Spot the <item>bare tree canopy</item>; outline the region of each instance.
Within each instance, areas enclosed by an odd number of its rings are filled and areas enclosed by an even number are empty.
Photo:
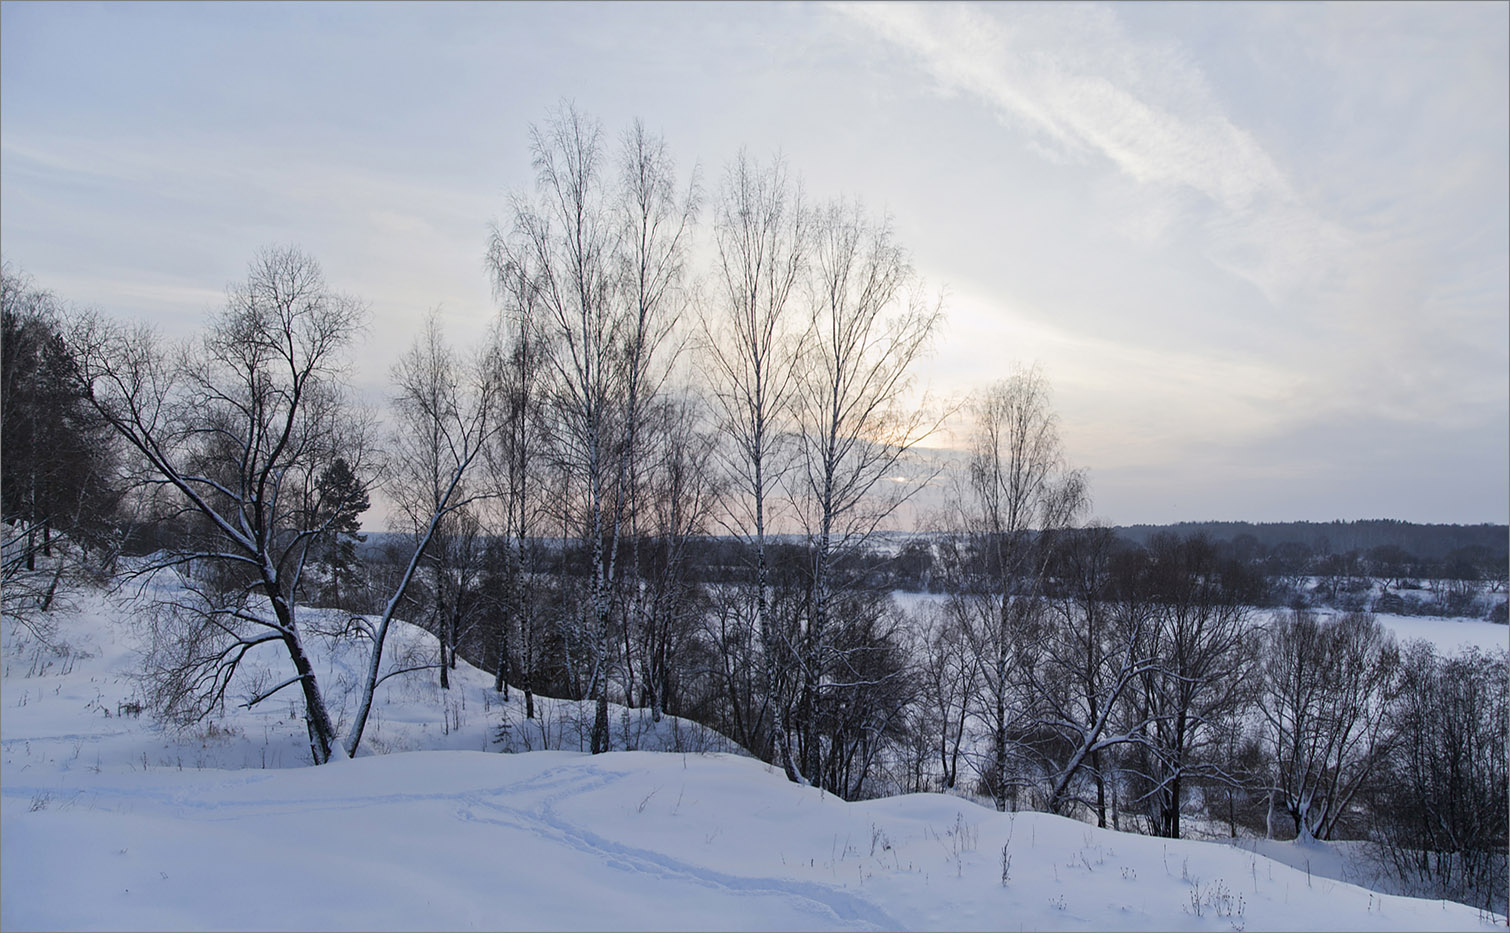
[[[456,505],[456,491],[475,450],[482,423],[474,421],[462,434],[454,473],[381,619],[361,626],[371,644],[362,700],[344,741],[339,740],[304,643],[307,627],[297,607],[308,559],[315,544],[337,532],[353,502],[320,502],[321,477],[339,458],[360,481],[345,487],[346,496],[360,496],[375,467],[371,418],[350,400],[343,380],[346,351],[361,332],[366,313],[359,301],[330,290],[316,261],[292,248],[265,249],[252,261],[246,281],[230,288],[225,306],[199,340],[172,347],[144,328],[126,328],[89,315],[78,319],[70,336],[81,386],[104,419],[138,456],[138,482],[161,489],[187,513],[197,531],[187,546],[161,556],[149,569],[180,568],[188,583],[184,596],[157,613],[148,663],[157,681],[155,702],[170,719],[192,722],[223,702],[245,654],[263,645],[282,644],[291,664],[292,675],[280,683],[259,687],[242,702],[253,706],[290,685],[301,688],[314,762],[356,752],[377,682],[402,670],[382,671],[382,647],[394,612],[437,525]]]
[[[991,385],[973,398],[967,408],[971,418],[968,461],[954,480],[949,521],[962,533],[947,545],[952,587],[950,609],[979,659],[980,672],[971,706],[989,732],[989,761],[978,764],[998,810],[1006,809],[1012,786],[1010,759],[1021,753],[1016,735],[1030,726],[1034,704],[1031,673],[1044,646],[1044,584],[1057,539],[1053,533],[1068,527],[1085,507],[1084,479],[1065,465],[1046,378],[1034,367]]]
[[[796,383],[796,305],[807,268],[811,220],[780,159],[761,167],[743,150],[725,172],[715,208],[714,234],[718,255],[716,302],[702,317],[704,344],[701,357],[724,443],[719,446],[732,488],[723,501],[729,514],[725,527],[747,538],[755,551],[750,618],[760,642],[765,688],[771,715],[771,743],[789,778],[798,779],[787,734],[788,698],[782,686],[789,681],[794,646],[781,637],[782,627],[770,618],[767,528],[777,504],[777,493],[791,461],[792,414],[790,406]]]
[[[617,166],[608,164],[598,123],[565,104],[544,125],[531,128],[532,154],[537,175],[536,198],[515,197],[512,232],[494,251],[507,258],[502,267],[534,269],[534,291],[549,344],[554,397],[549,407],[553,450],[580,498],[568,506],[569,520],[590,552],[590,618],[585,636],[593,645],[591,684],[597,705],[592,750],[607,750],[607,700],[614,595],[619,582],[619,546],[638,483],[644,421],[677,351],[670,334],[685,298],[682,288],[684,259],[697,202],[695,179],[683,192],[678,189],[673,162],[664,142],[636,122],[623,137]]]
[[[803,775],[833,784],[838,744],[818,731],[817,723],[829,717],[844,633],[833,627],[853,620],[834,616],[833,567],[836,557],[857,546],[922,483],[890,483],[907,453],[936,427],[922,408],[905,405],[915,362],[925,353],[943,316],[941,303],[926,300],[888,219],[873,219],[855,202],[828,203],[816,216],[807,295],[809,314],[798,357],[793,399],[800,468],[793,501],[813,551],[812,595],[801,646],[802,690],[797,713]]]

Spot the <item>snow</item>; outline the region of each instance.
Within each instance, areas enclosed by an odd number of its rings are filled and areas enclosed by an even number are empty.
[[[1413,640],[1423,640],[1432,643],[1439,654],[1454,654],[1469,646],[1477,647],[1485,651],[1510,648],[1510,626],[1467,617],[1412,616],[1375,612],[1374,617],[1402,643]],[[931,606],[941,606],[945,600],[944,596],[896,591],[892,594],[900,606],[915,613]],[[1250,615],[1251,624],[1266,624],[1276,611],[1282,612],[1286,610],[1254,609]],[[1315,611],[1320,618],[1329,618],[1341,614],[1331,609],[1320,609]]]
[[[860,929],[1461,930],[1493,927],[1495,919],[1463,905],[1382,895],[1332,878],[1340,873],[1341,853],[1323,844],[1269,844],[1261,853],[1226,844],[1124,835],[1041,813],[1000,814],[957,797],[928,793],[852,804],[800,785],[694,724],[614,710],[619,746],[688,749],[680,752],[624,751],[594,757],[577,750],[577,729],[591,709],[544,699],[555,726],[520,728],[518,692],[503,706],[485,674],[462,666],[444,697],[429,673],[396,678],[381,687],[365,744],[355,760],[311,768],[295,695],[247,710],[230,707],[219,725],[175,735],[121,711],[141,696],[129,673],[134,645],[119,608],[95,595],[59,626],[66,649],[47,649],[6,620],[0,633],[4,670],[0,686],[0,926],[6,929]],[[315,644],[323,685],[339,709],[361,655],[340,638]],[[516,719],[509,740],[553,749],[502,755],[496,732],[505,710]],[[426,635],[398,624],[395,647],[423,646]],[[1313,854],[1319,870],[1291,867],[1266,855],[1294,862]]]
[[[1469,645],[1486,651],[1510,648],[1510,627],[1478,619],[1406,616],[1379,613],[1375,616],[1381,624],[1393,633],[1402,644],[1412,640],[1425,640],[1434,644],[1439,654],[1456,654]]]

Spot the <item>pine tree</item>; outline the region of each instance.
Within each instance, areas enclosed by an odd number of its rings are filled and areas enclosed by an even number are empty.
[[[0,483],[5,521],[23,530],[27,540],[25,559],[30,570],[37,556],[50,556],[52,535],[65,532],[82,544],[101,544],[108,534],[118,497],[115,491],[117,452],[109,431],[77,387],[74,361],[60,331],[56,303],[49,293],[35,289],[25,275],[6,266],[3,277],[3,308],[0,312],[0,385],[0,445],[4,450]]]
[[[360,532],[359,516],[371,506],[365,485],[355,476],[344,458],[337,457],[319,476],[315,484],[318,496],[317,514],[327,528],[324,543],[318,548],[319,562],[325,566],[329,575],[324,594],[333,605],[343,605],[342,589],[344,583],[348,597],[352,585],[359,585],[361,578],[361,564],[356,555],[356,544],[366,539]]]

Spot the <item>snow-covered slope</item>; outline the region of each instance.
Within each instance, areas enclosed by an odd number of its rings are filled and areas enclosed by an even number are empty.
[[[1122,835],[1043,814],[1002,815],[952,796],[917,795],[853,804],[786,782],[780,773],[742,755],[695,750],[729,746],[691,724],[615,713],[617,741],[641,747],[684,748],[680,753],[623,752],[597,756],[558,750],[499,755],[496,734],[503,710],[480,671],[458,671],[459,686],[443,698],[425,673],[390,682],[368,740],[368,755],[322,767],[307,767],[297,706],[283,699],[251,711],[231,709],[222,724],[187,735],[167,735],[125,707],[139,696],[129,676],[130,643],[113,607],[96,597],[60,628],[69,649],[50,651],[5,624],[0,741],[0,928],[238,929],[1475,929],[1494,922],[1461,905],[1384,896],[1225,845]],[[509,733],[576,749],[574,705],[552,704],[556,729],[516,723]],[[339,641],[322,646],[327,689],[335,692],[346,656]],[[406,628],[400,639],[425,638]]]

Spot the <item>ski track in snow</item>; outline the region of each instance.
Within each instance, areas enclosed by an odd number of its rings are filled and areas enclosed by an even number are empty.
[[[689,883],[721,893],[753,898],[776,897],[823,929],[898,930],[904,925],[868,901],[819,883],[767,877],[742,877],[694,864],[669,855],[612,841],[566,818],[574,798],[624,782],[629,775],[592,770],[590,766],[575,763],[549,768],[523,780],[487,787],[433,792],[282,796],[277,799],[239,799],[235,795],[287,772],[229,772],[209,785],[197,782],[182,788],[155,786],[131,787],[102,782],[74,788],[68,799],[95,808],[137,813],[140,805],[169,812],[171,816],[209,823],[238,822],[276,816],[298,816],[343,811],[362,811],[382,804],[449,803],[459,822],[495,825],[521,831],[600,860],[607,867],[664,881]],[[5,797],[25,800],[46,793],[60,793],[55,780],[42,785],[7,781],[0,792]]]
[[[535,790],[564,771],[574,772],[564,788],[525,808],[504,803],[490,796],[473,799],[475,805],[516,818],[506,824],[523,828],[588,855],[597,856],[612,868],[671,881],[682,880],[722,892],[745,896],[773,896],[788,900],[804,911],[810,911],[827,927],[879,930],[901,929],[903,925],[872,904],[839,890],[812,883],[771,878],[751,878],[732,875],[689,863],[658,852],[616,843],[564,819],[556,807],[581,794],[619,783],[626,776],[617,774],[582,775],[575,767],[549,770],[534,778],[508,787],[503,793],[514,799]],[[466,821],[499,822],[498,817],[481,817],[468,810],[462,814]]]

